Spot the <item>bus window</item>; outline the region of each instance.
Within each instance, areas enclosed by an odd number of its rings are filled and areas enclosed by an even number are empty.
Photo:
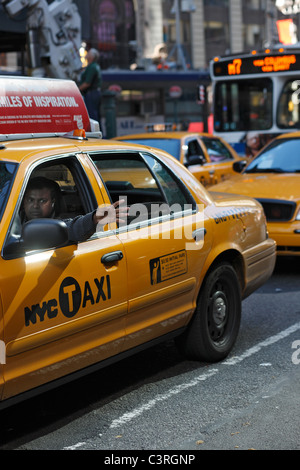
[[[215,131],[220,132],[247,131],[252,130],[263,130],[270,129],[272,125],[272,82],[268,77],[263,79],[239,80],[221,81],[216,83],[215,92],[215,104],[214,108],[215,116]]]
[[[277,115],[277,124],[279,128],[287,129],[288,128],[299,128],[300,122],[300,109],[299,105],[300,99],[300,80],[293,79],[288,81],[287,81],[283,89],[278,102]]]

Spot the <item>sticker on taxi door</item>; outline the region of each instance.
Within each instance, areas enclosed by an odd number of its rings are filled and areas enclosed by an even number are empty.
[[[150,260],[150,265],[151,285],[157,284],[186,273],[187,271],[187,256],[185,250],[181,250],[161,257],[155,258]]]

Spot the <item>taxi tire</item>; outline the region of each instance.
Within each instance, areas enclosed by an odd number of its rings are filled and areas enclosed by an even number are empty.
[[[188,357],[194,359],[207,362],[216,362],[224,359],[229,353],[234,345],[239,331],[241,316],[241,295],[240,284],[235,270],[229,263],[225,262],[213,268],[207,275],[202,285],[198,299],[195,313],[187,330],[178,340],[179,349]]]

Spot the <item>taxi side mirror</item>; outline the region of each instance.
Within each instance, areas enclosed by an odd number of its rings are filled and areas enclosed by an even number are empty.
[[[187,161],[185,165],[187,167],[193,165],[201,165],[205,163],[206,162],[205,157],[204,157],[200,155],[192,155],[187,157]]]
[[[233,163],[233,170],[236,172],[241,173],[243,169],[244,169],[247,164],[247,161],[245,160],[240,160],[242,161],[237,161]]]
[[[21,244],[25,251],[56,248],[68,243],[68,229],[66,224],[61,220],[44,218],[46,219],[34,219],[24,224],[21,236]]]
[[[68,242],[68,229],[66,224],[62,220],[52,219],[34,219],[24,224],[22,228],[21,236],[11,236],[8,240],[3,250],[3,255],[4,259],[13,259],[17,257],[24,256],[27,251],[37,250],[41,250],[57,248],[64,245]]]

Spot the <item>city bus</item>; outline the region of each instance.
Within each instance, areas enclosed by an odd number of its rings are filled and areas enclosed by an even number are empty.
[[[151,71],[141,70],[121,70],[115,69],[102,71],[103,81],[102,89],[104,96],[107,91],[115,91],[115,105],[117,136],[135,133],[144,132],[146,124],[159,123],[170,123],[175,124],[183,130],[187,128],[191,122],[202,123],[203,131],[207,125],[207,112],[206,99],[201,99],[199,95],[199,86],[207,90],[211,83],[209,71],[187,70],[189,71],[165,70],[161,71],[155,70]],[[105,112],[103,98],[102,111],[103,121]]]
[[[233,146],[240,153],[256,153],[250,149],[250,143],[256,139],[256,149],[260,148],[272,138],[281,133],[300,129],[300,44],[297,46],[288,46],[265,50],[214,58],[210,63],[210,74],[212,81],[212,93],[213,99],[212,110],[214,118],[214,133],[222,137]]]

